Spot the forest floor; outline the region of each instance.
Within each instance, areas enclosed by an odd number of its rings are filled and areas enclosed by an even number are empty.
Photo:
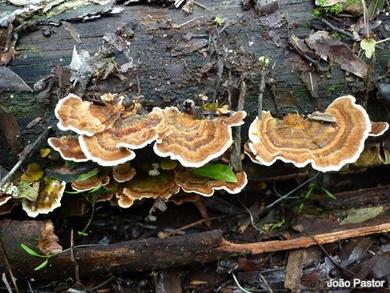
[[[389,1],[333,1],[189,0],[185,1],[153,0],[148,1],[74,0],[45,1],[1,0],[0,5],[0,254],[1,292],[268,292],[316,292],[359,289],[376,293],[390,288],[390,135],[368,136],[368,130],[354,162],[329,172],[312,164],[301,167],[278,160],[270,166],[253,163],[257,158],[243,146],[252,137],[248,130],[251,121],[269,111],[278,119],[298,112],[309,124],[334,125],[333,116],[322,112],[338,97],[351,94],[372,121],[390,122],[390,10]],[[123,184],[114,178],[114,170],[79,150],[89,162],[71,162],[47,143],[48,138],[64,135],[57,123],[61,114],[53,114],[58,101],[71,92],[104,109],[73,113],[68,116],[89,123],[112,106],[116,97],[121,97],[135,108],[141,103],[143,117],[155,107],[177,107],[196,121],[228,120],[237,111],[246,110],[245,125],[233,128],[233,146],[202,167],[203,175],[189,175],[201,192],[187,192],[177,179],[191,169],[180,160],[162,159],[156,147],[147,146],[135,151],[136,156],[127,167],[138,174]],[[349,138],[356,134],[336,135],[334,147],[355,149]],[[229,183],[236,182],[243,171],[247,179],[234,193]],[[310,129],[293,142],[293,148],[310,135]],[[74,186],[92,183],[85,190]],[[215,183],[209,194],[203,190]],[[194,103],[189,114],[187,103]],[[36,210],[39,205],[44,207],[41,213]],[[344,112],[353,113],[352,106]]]

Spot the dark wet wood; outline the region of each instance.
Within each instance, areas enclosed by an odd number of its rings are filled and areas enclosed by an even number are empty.
[[[69,65],[74,45],[79,50],[86,50],[91,54],[97,52],[102,43],[102,38],[105,33],[114,33],[119,27],[134,26],[134,38],[130,40],[129,53],[119,53],[115,56],[118,64],[133,62],[136,66],[127,73],[128,81],[123,83],[117,78],[113,77],[96,85],[90,84],[89,92],[119,92],[132,95],[138,93],[136,76],[140,79],[141,92],[152,105],[170,105],[178,103],[187,98],[195,98],[199,93],[214,97],[217,74],[216,67],[201,79],[196,73],[210,61],[208,56],[197,50],[189,51],[184,54],[178,48],[188,44],[184,37],[188,32],[200,36],[192,39],[207,44],[203,49],[209,52],[207,45],[215,16],[219,16],[229,24],[219,36],[226,50],[238,51],[240,48],[257,56],[268,56],[273,66],[269,76],[272,80],[272,91],[268,85],[264,98],[264,109],[274,111],[282,109],[290,102],[283,99],[291,93],[297,97],[297,109],[308,112],[324,108],[336,97],[343,93],[351,93],[353,88],[345,82],[345,72],[334,65],[329,73],[318,81],[318,98],[312,98],[301,78],[299,69],[309,68],[307,63],[288,47],[287,42],[292,33],[302,38],[311,33],[310,24],[314,5],[312,0],[280,0],[280,10],[284,15],[283,25],[272,29],[280,38],[281,47],[277,47],[267,36],[270,29],[260,24],[266,20],[257,15],[254,9],[242,10],[240,0],[217,1],[205,0],[201,2],[208,10],[194,6],[193,15],[186,16],[181,10],[142,5],[126,6],[121,14],[104,17],[90,21],[73,23],[83,43],[78,44],[63,26],[53,28],[53,34],[48,38],[41,33],[45,27],[37,30],[21,33],[17,48],[19,55],[9,66],[31,86],[40,79],[48,75],[56,65]],[[53,107],[56,101],[42,101],[37,94],[1,93],[1,102],[17,117],[22,130],[21,134],[24,144],[42,131],[42,124],[52,125],[56,122],[53,116]],[[255,115],[259,81],[257,77],[248,81],[248,94],[245,107],[251,117]],[[378,50],[376,58],[376,72],[380,74],[390,58],[390,54],[385,50]],[[383,107],[378,103],[374,103],[369,109],[377,116],[384,116]],[[40,124],[29,129],[24,128],[28,123],[38,117],[44,118]],[[219,99],[227,98],[228,92],[226,87],[220,86],[217,95]],[[221,86],[228,78],[226,69],[222,79]],[[7,146],[0,143],[0,150]],[[194,20],[186,25],[180,26],[190,20]],[[237,80],[240,76],[232,75]],[[211,61],[216,61],[215,55]]]
[[[390,231],[390,218],[387,216],[360,224],[340,226],[321,233],[305,234],[299,237],[289,239],[237,244],[229,241],[224,238],[221,230],[215,230],[164,239],[151,238],[121,242],[114,244],[94,246],[74,249],[74,254],[81,277],[90,277],[95,274],[125,272],[147,271],[213,262],[223,257],[231,257],[235,255],[258,254],[277,251],[309,247],[321,244],[331,243],[345,239],[388,232]],[[71,259],[70,254],[67,252],[51,259],[49,265],[42,271],[36,272],[32,269],[43,260],[29,256],[19,248],[20,242],[27,243],[34,247],[34,237],[41,235],[36,232],[42,228],[42,222],[37,221],[25,222],[11,221],[1,226],[1,234],[4,250],[0,255],[3,259],[5,254],[13,272],[19,279],[35,277],[40,279],[55,280],[74,276],[75,263]],[[19,230],[24,233],[14,238],[7,236],[11,229],[23,227],[29,226],[31,230]],[[4,272],[7,268],[4,262],[0,262],[0,270]]]

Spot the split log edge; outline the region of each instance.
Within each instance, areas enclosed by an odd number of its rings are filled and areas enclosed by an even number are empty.
[[[90,276],[94,273],[107,273],[156,270],[187,265],[201,264],[213,262],[219,259],[239,255],[257,254],[303,248],[321,244],[325,244],[351,238],[390,232],[390,217],[384,217],[361,224],[347,225],[344,229],[310,236],[303,236],[291,239],[237,244],[224,239],[222,230],[215,230],[164,239],[153,238],[123,242],[107,245],[98,245],[85,248],[75,248],[74,253],[81,276]],[[2,224],[0,234],[6,256],[13,272],[19,279],[39,277],[39,279],[56,280],[74,275],[75,264],[71,260],[69,253],[62,254],[50,260],[50,265],[42,271],[38,272],[32,271],[42,260],[27,255],[19,246],[21,242],[30,243],[39,236],[45,221],[27,221],[22,222],[5,220],[7,225]],[[4,255],[0,255],[0,272],[8,271],[4,261]],[[26,222],[29,228],[23,228]]]

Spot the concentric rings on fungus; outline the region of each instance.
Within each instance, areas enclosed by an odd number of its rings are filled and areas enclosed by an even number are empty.
[[[135,153],[131,150],[135,149],[139,149],[154,141],[157,137],[157,130],[161,125],[163,118],[161,109],[155,108],[154,110],[146,115],[141,115],[134,113],[123,119],[121,118],[116,121],[112,127],[104,131],[91,136],[80,136],[79,138],[80,146],[86,157],[103,166],[114,166],[134,159]]]
[[[112,174],[115,181],[121,183],[129,181],[134,178],[134,177],[136,174],[136,169],[130,166],[130,165],[128,162],[114,167],[112,171]]]
[[[79,142],[78,137],[74,136],[63,136],[59,138],[53,137],[52,137],[48,139],[48,143],[54,150],[58,151],[63,159],[72,161],[77,162],[84,162],[88,161],[88,160],[82,151]]]
[[[242,191],[242,189],[248,184],[247,176],[245,172],[240,172],[236,173],[237,183],[230,183],[205,177],[195,175],[189,168],[184,170],[179,170],[175,172],[175,178],[176,182],[181,188],[184,192],[189,193],[196,193],[208,197],[212,196],[216,190],[224,190],[231,194],[236,194]]]
[[[168,199],[174,194],[178,193],[179,188],[175,181],[172,172],[163,172],[157,176],[149,176],[141,174],[137,174],[133,179],[124,184],[122,188],[118,191],[116,195],[118,199],[118,205],[123,208],[128,208],[133,204],[135,200],[140,200],[144,198],[164,199]]]
[[[91,136],[97,133],[101,132],[110,127],[119,118],[121,113],[123,110],[121,103],[113,104],[107,104],[103,106],[97,105],[84,101],[79,97],[73,94],[70,94],[59,101],[56,106],[55,111],[55,115],[59,121],[57,125],[59,129],[64,131],[71,130],[81,135]]]
[[[369,136],[374,136],[374,137],[383,135],[389,128],[389,124],[386,122],[375,122],[371,121],[371,131],[369,134]]]
[[[178,160],[184,167],[199,167],[220,156],[230,147],[233,141],[231,127],[236,126],[243,125],[246,112],[235,112],[230,116],[220,116],[212,120],[206,119],[195,119],[193,115],[181,112],[176,107],[170,107],[163,110],[164,116],[164,129],[165,133],[160,133],[153,148],[156,154],[162,157],[169,157],[173,160]]]
[[[277,160],[293,164],[298,167],[303,167],[310,163],[314,169],[324,172],[340,170],[346,164],[355,162],[358,158],[364,147],[364,143],[368,136],[371,130],[371,123],[367,113],[363,107],[356,104],[353,96],[348,95],[340,97],[333,101],[326,110],[324,114],[329,114],[334,117],[336,122],[332,123],[307,119],[298,114],[287,114],[282,120],[275,118],[268,112],[263,111],[261,119],[257,118],[251,124],[249,130],[249,142],[248,147],[253,155],[252,159],[259,164],[270,166]]]

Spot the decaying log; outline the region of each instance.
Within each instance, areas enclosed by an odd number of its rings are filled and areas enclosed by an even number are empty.
[[[132,63],[132,68],[126,74],[128,80],[123,81],[113,75],[97,84],[91,83],[87,90],[89,95],[110,91],[117,92],[132,96],[138,93],[137,78],[140,82],[141,93],[151,105],[171,105],[202,94],[211,97],[217,94],[218,99],[226,98],[228,94],[226,83],[229,69],[225,67],[222,80],[218,81],[215,54],[211,57],[212,46],[209,42],[215,29],[214,18],[218,15],[224,22],[223,32],[218,35],[217,46],[232,52],[250,53],[257,57],[266,55],[273,65],[269,76],[272,80],[264,93],[264,110],[276,111],[292,106],[304,112],[310,112],[316,109],[323,109],[336,97],[341,93],[353,93],[353,87],[345,81],[345,72],[337,66],[333,66],[326,78],[317,78],[318,98],[312,98],[304,81],[311,69],[309,64],[288,48],[288,38],[293,34],[302,38],[308,36],[311,31],[309,24],[313,19],[314,2],[310,0],[278,0],[280,11],[280,21],[272,26],[266,16],[258,15],[254,9],[242,10],[241,0],[217,1],[205,0],[201,3],[208,9],[194,8],[192,15],[186,15],[179,9],[171,9],[145,5],[123,6],[123,13],[113,16],[104,16],[93,21],[77,22],[73,24],[75,30],[80,36],[80,45],[63,26],[52,27],[53,34],[48,38],[42,34],[42,30],[22,32],[16,48],[21,53],[9,66],[32,87],[39,80],[48,76],[56,66],[65,66],[70,63],[73,47],[76,46],[78,51],[86,50],[92,55],[99,50],[104,34],[116,32],[119,27],[134,28],[134,36],[129,42],[128,52],[118,52],[115,56],[118,66],[128,63]],[[1,93],[1,102],[17,117],[22,130],[22,140],[32,139],[41,132],[41,124],[26,130],[26,125],[37,117],[44,117],[42,124],[54,124],[53,113],[53,100],[37,92],[32,93]],[[256,114],[259,77],[248,80],[248,93],[246,103],[246,109],[252,117]],[[389,59],[389,52],[377,49],[375,72],[382,75]],[[370,109],[376,119],[386,114],[380,104],[374,101]],[[240,74],[232,73],[236,83]],[[0,162],[4,165],[2,153],[0,149]],[[291,100],[296,98],[297,105],[291,105]],[[215,87],[217,83],[221,85],[216,94]],[[353,83],[354,88],[360,83]],[[196,47],[200,43],[204,45]]]
[[[386,217],[357,225],[347,225],[337,230],[315,235],[298,237],[294,239],[235,244],[225,239],[221,230],[215,230],[164,239],[153,238],[129,241],[106,245],[99,245],[81,248],[74,248],[74,254],[81,276],[90,276],[95,273],[99,273],[154,270],[187,265],[212,262],[223,257],[228,257],[234,255],[257,254],[302,248],[339,241],[345,239],[381,233],[390,232],[390,218]],[[42,228],[47,222],[33,221],[29,222],[3,221],[1,225],[1,234],[4,250],[2,257],[6,256],[13,272],[18,278],[37,277],[41,279],[56,279],[73,276],[75,266],[68,252],[64,253],[52,258],[48,267],[38,273],[33,271],[33,267],[43,261],[27,255],[20,247],[20,243],[28,243],[34,248],[34,239],[40,236]],[[7,271],[6,265],[0,261],[0,271]]]

